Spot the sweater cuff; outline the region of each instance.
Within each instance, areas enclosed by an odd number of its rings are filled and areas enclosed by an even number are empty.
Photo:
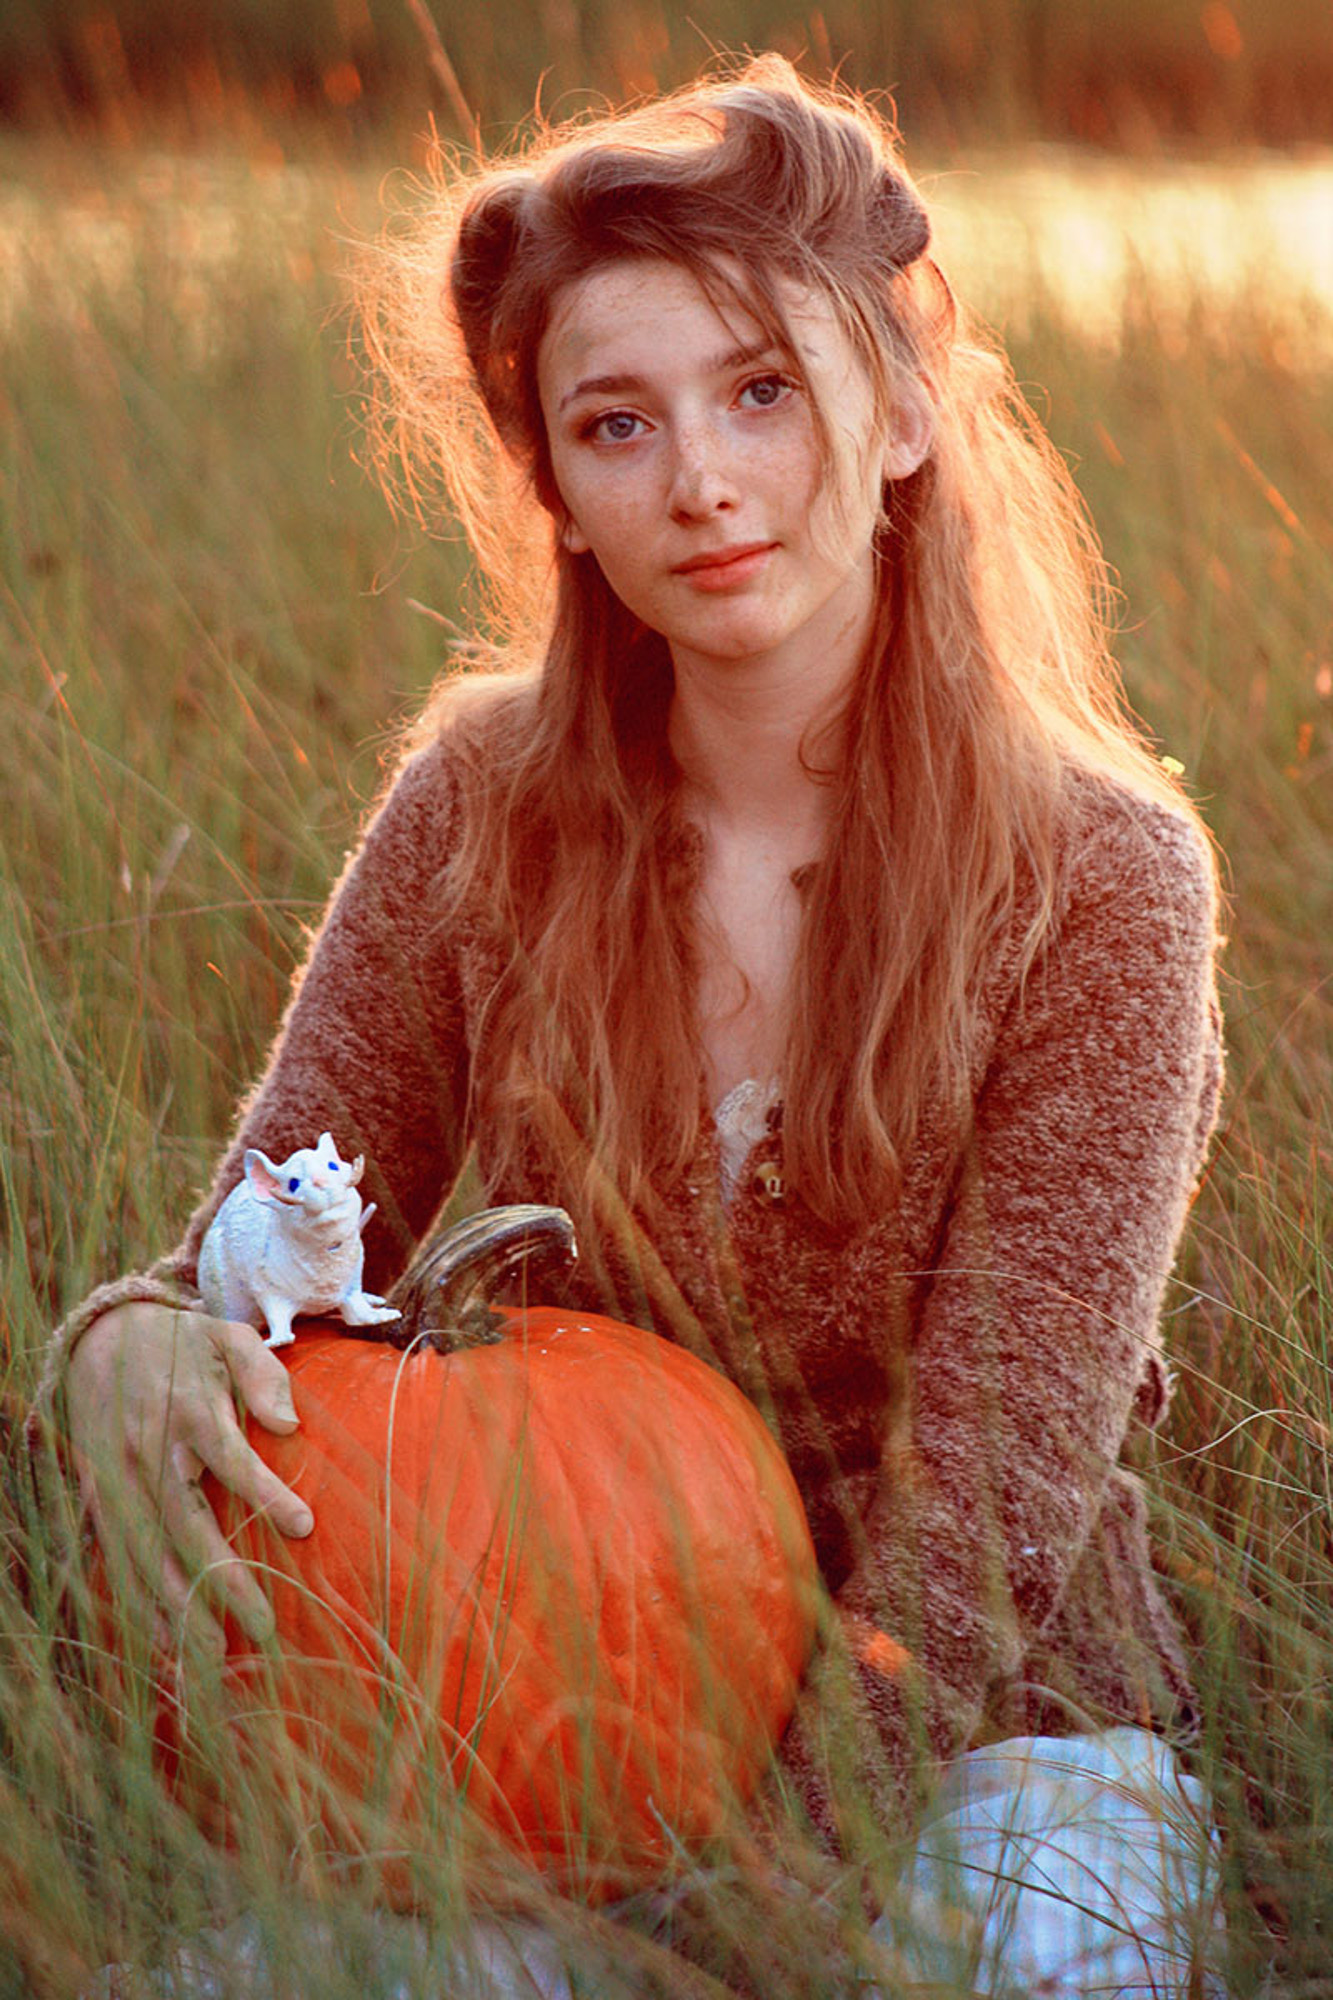
[[[853,1860],[910,1835],[935,1787],[942,1760],[951,1749],[955,1728],[940,1732],[941,1710],[958,1707],[905,1647],[861,1616],[838,1606],[824,1644],[807,1673],[796,1711],[779,1751],[783,1777],[800,1800],[821,1844],[833,1855]],[[966,1738],[966,1723],[950,1714],[959,1734]],[[947,1745],[935,1740],[939,1732],[952,1739]]]
[[[58,1324],[46,1346],[41,1374],[30,1413],[30,1424],[41,1426],[54,1419],[60,1390],[72,1351],[98,1318],[118,1306],[133,1303],[159,1304],[174,1310],[202,1310],[202,1301],[193,1280],[193,1271],[176,1257],[167,1256],[151,1266],[147,1272],[127,1274],[96,1288]]]

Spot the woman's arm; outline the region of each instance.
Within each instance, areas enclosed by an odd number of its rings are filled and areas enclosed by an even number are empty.
[[[1094,1525],[1137,1398],[1165,1381],[1156,1341],[1159,1307],[1216,1109],[1222,1063],[1213,974],[1215,935],[1213,873],[1199,837],[1185,818],[1128,802],[1101,814],[1072,854],[1058,925],[999,1032],[938,1256],[914,1330],[910,1406],[888,1449],[864,1555],[838,1599],[861,1664],[854,1672],[890,1771],[898,1777],[964,1747],[994,1681],[1015,1671],[1056,1611]],[[908,1664],[869,1645],[874,1629],[907,1647]]]

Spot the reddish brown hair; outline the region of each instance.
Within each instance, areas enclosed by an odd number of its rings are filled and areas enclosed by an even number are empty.
[[[513,161],[444,179],[411,237],[395,239],[368,291],[364,328],[381,387],[370,416],[374,446],[420,513],[432,513],[441,484],[470,538],[486,587],[497,677],[446,681],[421,726],[454,731],[469,783],[468,833],[448,890],[456,910],[482,890],[504,932],[507,969],[495,993],[486,1045],[495,1053],[477,1083],[492,1148],[513,1163],[533,1125],[581,1160],[587,1186],[613,1184],[628,1199],[683,1170],[696,1138],[702,1065],[694,1013],[695,947],[666,718],[672,683],[668,650],[615,599],[592,556],[566,551],[537,390],[537,353],[559,291],[600,264],[629,257],[667,259],[691,271],[714,301],[753,314],[799,368],[783,309],[783,286],[811,287],[831,300],[864,365],[885,425],[898,396],[923,386],[934,407],[934,447],[922,468],[884,494],[876,627],[851,693],[829,845],[808,892],[783,1067],[788,1180],[825,1220],[850,1226],[884,1212],[928,1103],[962,1106],[978,972],[988,948],[1017,918],[1025,963],[1039,950],[1051,913],[1064,777],[1072,763],[1101,768],[1188,811],[1124,714],[1105,638],[1105,570],[1070,478],[994,352],[968,324],[928,254],[929,221],[885,121],[862,100],[809,86],[772,56],[640,109],[536,136]]]

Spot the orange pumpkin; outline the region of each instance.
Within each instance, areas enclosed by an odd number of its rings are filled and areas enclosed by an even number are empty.
[[[801,1502],[784,1459],[755,1409],[720,1375],[679,1347],[606,1319],[545,1309],[507,1310],[498,1342],[447,1355],[424,1346],[407,1353],[307,1326],[287,1353],[301,1428],[284,1440],[251,1426],[250,1439],[271,1466],[310,1502],[317,1526],[307,1542],[287,1542],[214,1487],[209,1492],[238,1551],[267,1567],[280,1644],[264,1654],[231,1630],[227,1674],[236,1726],[253,1757],[274,1758],[274,1716],[280,1714],[302,1804],[328,1825],[331,1800],[377,1800],[383,1825],[419,1840],[440,1797],[463,1798],[486,1825],[563,1886],[598,1895],[652,1880],[669,1858],[719,1833],[731,1808],[751,1793],[788,1718],[813,1638],[816,1564]],[[357,1841],[352,1808],[335,1837]]]

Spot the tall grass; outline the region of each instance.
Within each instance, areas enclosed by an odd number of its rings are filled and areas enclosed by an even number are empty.
[[[1264,1919],[1249,1936],[1256,1966],[1278,1945],[1290,1972],[1326,1976],[1332,1874],[1329,1644],[1333,1637],[1333,1377],[1330,1373],[1333,1136],[1333,507],[1319,468],[1333,422],[1333,379],[1325,372],[1295,373],[1261,300],[1223,325],[1203,310],[1165,335],[1147,282],[1129,303],[1121,354],[1091,373],[1075,342],[1045,339],[1030,365],[1049,390],[1055,433],[1079,455],[1080,476],[1123,576],[1128,611],[1121,650],[1132,696],[1185,769],[1227,857],[1231,905],[1225,975],[1230,1081],[1217,1153],[1194,1216],[1170,1331],[1181,1379],[1168,1436],[1155,1453],[1162,1547],[1198,1644],[1212,1783],[1224,1809],[1233,1891]]]
[[[4,1386],[12,1409],[31,1391],[47,1327],[97,1277],[143,1261],[172,1240],[274,1024],[294,959],[378,776],[387,730],[430,682],[445,635],[415,604],[451,614],[463,576],[456,549],[404,536],[359,472],[338,323],[341,224],[368,217],[371,181],[161,156],[102,157],[8,145],[7,290],[0,308],[0,1034]],[[1125,585],[1122,655],[1132,696],[1201,798],[1229,860],[1232,900],[1226,981],[1231,1069],[1223,1131],[1169,1303],[1180,1385],[1169,1431],[1146,1453],[1166,1574],[1197,1639],[1207,1730],[1202,1763],[1224,1822],[1232,1981],[1238,1993],[1326,1976],[1333,1914],[1333,1513],[1330,1509],[1333,1099],[1333,512],[1333,371],[1260,297],[1228,316],[1170,309],[1147,272],[1127,293],[1119,342],[1086,340],[1069,308],[1032,295],[1016,360],[1087,491]],[[131,1642],[128,1688],[107,1698],[78,1581],[77,1525],[36,1506],[12,1450],[0,1609],[0,1993],[69,1994],[105,1960],[150,1961],[169,1939],[243,1910],[292,1992],[387,1993],[408,1949],[356,1887],[312,1862],[299,1924],[261,1785],[233,1851],[213,1846],[154,1779],[146,1639]],[[759,1991],[796,1996],[831,1990],[831,1940],[855,1935],[854,1908],[772,1907],[724,1882],[679,1920],[715,1968],[748,1960]],[[551,1904],[543,1918],[593,1963],[600,1920]],[[437,1916],[457,1907],[457,1874],[437,1855],[422,1881]],[[647,1993],[661,1974],[646,1954],[597,1989]]]

